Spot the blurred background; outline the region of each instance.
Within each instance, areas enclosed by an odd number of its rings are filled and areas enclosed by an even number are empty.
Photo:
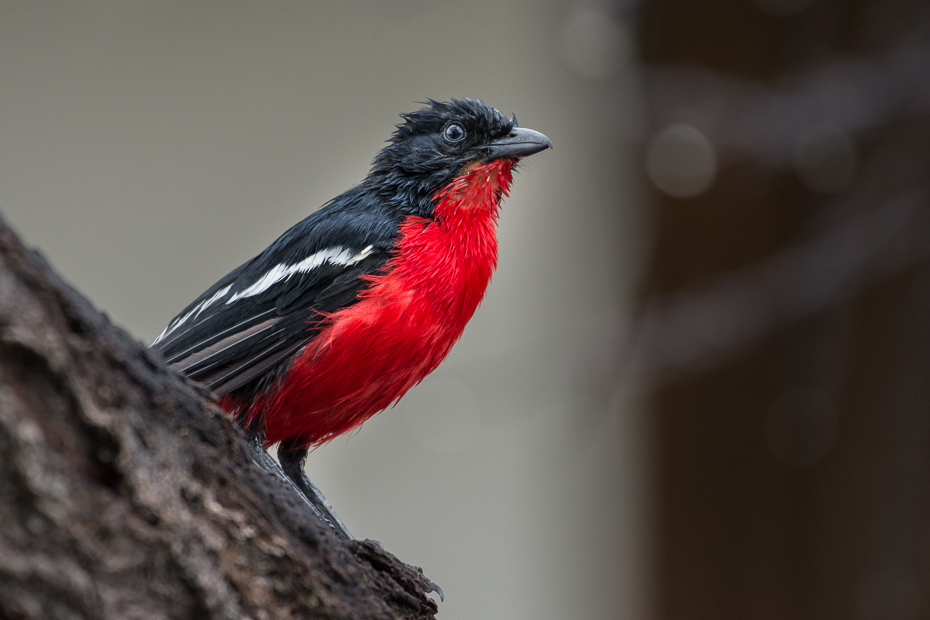
[[[500,266],[481,308],[447,361],[394,408],[312,454],[307,468],[356,536],[374,538],[445,588],[440,618],[702,618],[930,618],[930,5],[924,0],[670,0],[458,2],[84,0],[79,3],[0,0],[0,214],[114,321],[148,344],[178,311],[229,270],[255,255],[297,220],[362,179],[398,117],[426,98],[477,97],[550,136],[556,147],[525,162],[502,212]]]

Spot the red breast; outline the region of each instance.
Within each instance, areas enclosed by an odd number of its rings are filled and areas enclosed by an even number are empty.
[[[435,195],[434,220],[409,216],[401,222],[394,255],[381,275],[369,277],[373,285],[364,292],[357,303],[329,316],[329,325],[299,355],[282,383],[251,405],[250,418],[264,410],[266,441],[269,445],[288,438],[301,437],[306,445],[318,445],[362,424],[370,416],[392,405],[443,361],[481,301],[497,262],[496,225],[500,200],[508,192],[514,160],[504,159],[473,167]]]

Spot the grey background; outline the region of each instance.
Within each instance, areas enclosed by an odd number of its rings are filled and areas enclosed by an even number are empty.
[[[618,350],[628,324],[630,298],[648,234],[637,194],[634,151],[641,119],[635,65],[628,59],[630,34],[620,14],[608,20],[595,4],[566,2],[213,2],[89,0],[74,2],[0,1],[0,213],[76,287],[140,340],[148,343],[182,307],[229,270],[251,257],[304,215],[359,181],[402,113],[428,97],[476,96],[550,136],[556,147],[524,164],[501,214],[500,264],[484,303],[447,361],[395,408],[371,419],[355,437],[339,439],[311,454],[309,470],[356,536],[376,538],[403,560],[420,566],[447,591],[440,618],[621,618],[648,616],[649,562],[647,439],[640,396],[633,387],[614,387]]]

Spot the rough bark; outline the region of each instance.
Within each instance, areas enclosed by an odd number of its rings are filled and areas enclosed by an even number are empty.
[[[345,543],[320,523],[291,489],[252,463],[240,433],[197,385],[179,378],[60,279],[37,253],[25,249],[7,226],[0,224],[0,619],[143,618],[147,620],[189,618],[433,618],[438,607],[425,593],[427,582],[422,573],[368,542]]]

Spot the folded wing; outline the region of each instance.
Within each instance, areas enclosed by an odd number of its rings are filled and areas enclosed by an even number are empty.
[[[219,395],[225,394],[244,386],[280,363],[285,363],[318,335],[326,314],[355,303],[360,293],[371,284],[365,276],[378,273],[389,257],[388,248],[371,245],[356,247],[346,243],[286,257],[264,254],[235,270],[209,289],[176,317],[152,345],[172,368],[206,384]]]

